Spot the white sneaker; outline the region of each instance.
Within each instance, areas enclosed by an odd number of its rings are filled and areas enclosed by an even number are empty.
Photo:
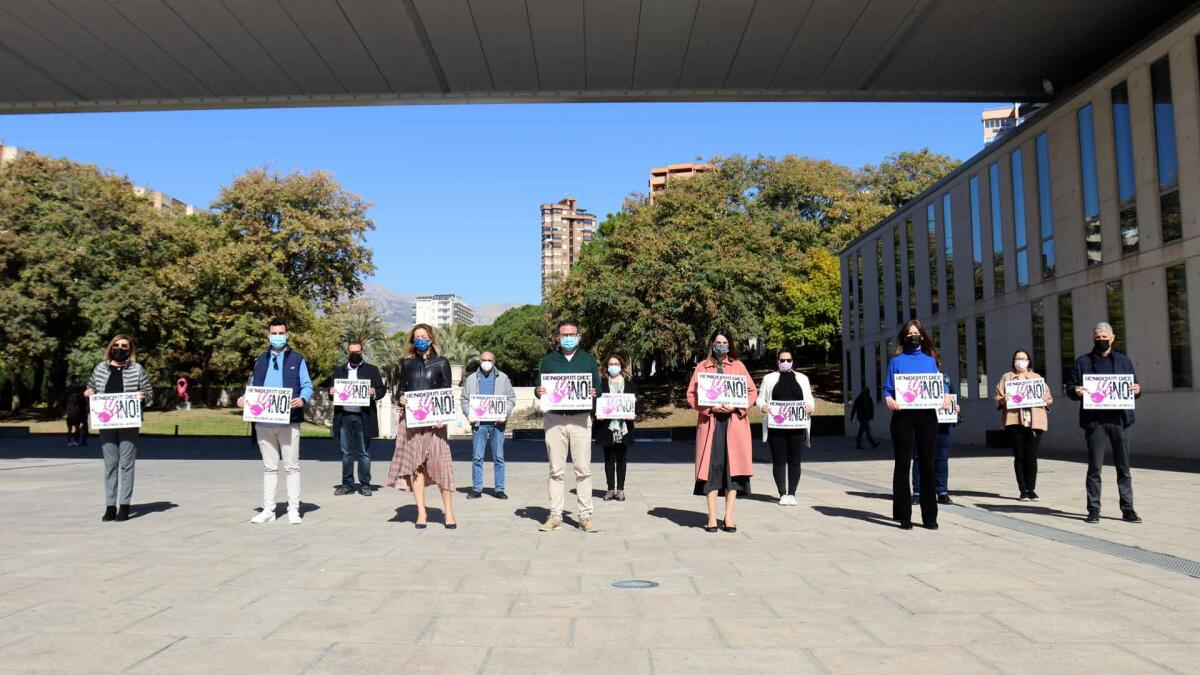
[[[793,495],[788,495],[788,500],[787,504],[791,506],[795,506],[798,504],[795,496]]]
[[[788,505],[788,496],[786,495],[781,495],[779,499],[778,504],[784,506]]]
[[[273,510],[265,510],[265,509],[250,520],[250,523],[255,524],[264,524],[275,520],[276,516]]]
[[[289,510],[287,514],[289,524],[302,524],[302,518],[298,511]]]

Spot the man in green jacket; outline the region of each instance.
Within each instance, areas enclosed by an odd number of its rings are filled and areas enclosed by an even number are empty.
[[[555,409],[555,404],[550,403],[545,386],[538,386],[535,393],[542,401],[546,445],[550,467],[549,476],[550,515],[539,527],[542,532],[561,529],[565,490],[564,477],[568,454],[574,464],[580,529],[591,534],[598,531],[592,517],[593,508],[590,460],[591,456],[591,410]],[[539,383],[543,375],[566,374],[586,374],[591,375],[590,398],[595,399],[600,383],[597,361],[589,352],[579,349],[580,337],[578,326],[573,321],[564,321],[558,324],[556,338],[557,348],[544,356],[539,366]]]

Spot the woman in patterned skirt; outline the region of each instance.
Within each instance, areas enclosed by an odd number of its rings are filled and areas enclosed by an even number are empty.
[[[389,471],[387,486],[413,490],[417,508],[416,529],[424,529],[428,525],[424,489],[428,483],[436,484],[440,490],[445,510],[444,524],[447,529],[456,529],[457,525],[453,512],[454,471],[445,425],[407,429],[404,407],[408,404],[407,393],[435,389],[443,389],[452,387],[451,367],[441,353],[431,326],[419,323],[410,332],[406,354],[397,383],[397,401],[401,409],[398,421],[396,447]]]

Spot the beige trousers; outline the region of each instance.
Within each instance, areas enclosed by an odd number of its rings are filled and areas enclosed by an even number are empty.
[[[578,415],[565,415],[548,412],[545,416],[545,435],[549,464],[549,508],[551,516],[562,517],[565,497],[565,484],[564,479],[566,463],[569,455],[574,466],[576,485],[578,516],[582,519],[591,517],[593,510],[591,470],[590,466],[591,448],[590,416],[586,414]]]

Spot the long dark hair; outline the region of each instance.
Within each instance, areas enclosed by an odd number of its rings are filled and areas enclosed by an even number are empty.
[[[714,330],[708,342],[708,354],[707,359],[710,365],[716,366],[717,361],[712,352],[712,346],[717,336],[724,336],[729,343],[730,348],[726,358],[730,361],[734,361],[738,359],[738,352],[735,338],[732,332],[723,328],[719,328]]]
[[[939,369],[941,368],[940,357],[936,348],[929,334],[921,321],[913,318],[902,325],[897,335],[894,355],[901,355],[904,351],[905,337],[911,328],[917,328],[922,338],[922,343],[920,351],[933,358],[937,364]]]

